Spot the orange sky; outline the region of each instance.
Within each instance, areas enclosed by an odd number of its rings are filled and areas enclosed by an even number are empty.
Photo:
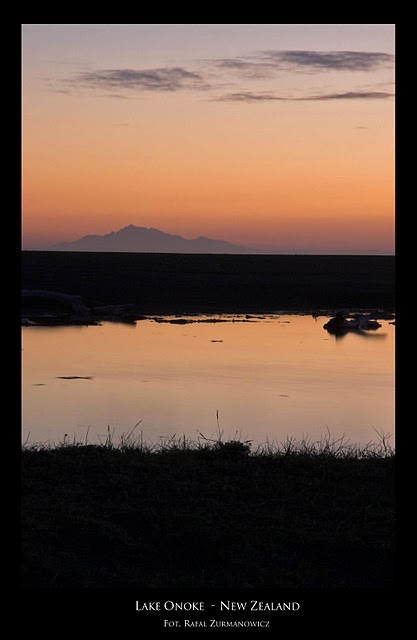
[[[104,234],[130,224],[153,227],[190,238],[202,235],[289,253],[394,253],[394,174],[393,25],[23,25],[23,93],[22,210],[23,248],[42,248],[56,242],[74,240],[88,233]]]

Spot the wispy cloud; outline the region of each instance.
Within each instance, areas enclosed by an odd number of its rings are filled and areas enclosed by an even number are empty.
[[[206,89],[209,87],[200,74],[190,71],[181,67],[161,67],[163,68],[145,69],[101,69],[79,73],[72,78],[67,80],[70,84],[87,88],[113,90],[128,89],[138,91],[167,91],[172,92],[185,89]]]
[[[268,63],[274,62],[281,67],[293,68],[301,70],[318,71],[328,70],[345,71],[372,71],[379,67],[391,65],[394,59],[393,55],[381,52],[355,51],[323,51],[301,50],[267,50],[260,52],[260,57]]]
[[[342,71],[369,72],[381,68],[393,66],[395,56],[381,52],[355,51],[324,51],[302,50],[264,50],[248,55],[231,58],[214,59],[204,61],[215,68],[218,73],[225,72],[249,79],[256,79],[271,78],[280,73],[290,72],[319,73],[329,71],[344,72]]]
[[[258,93],[245,91],[230,93],[213,99],[216,101],[225,102],[231,102],[235,101],[242,102],[250,102],[281,101],[319,101],[342,100],[356,100],[363,99],[368,100],[392,98],[394,94],[380,91],[368,92],[361,92],[355,91],[327,94],[321,94],[309,96],[297,97],[288,97],[280,96],[270,93]]]
[[[214,101],[227,102],[231,101],[244,102],[253,102],[276,101],[280,101],[291,100],[291,98],[280,97],[270,93],[258,93],[247,91],[242,91],[240,92],[236,92],[223,95],[213,99]]]
[[[389,98],[394,96],[394,94],[386,92],[380,91],[370,91],[366,92],[354,91],[345,92],[330,94],[325,94],[299,98],[294,98],[294,100],[311,101],[318,100],[316,101],[325,100],[352,100],[363,99],[367,100],[380,99],[384,99]]]
[[[104,97],[114,99],[120,99],[124,100],[128,99],[128,96],[118,93],[106,93],[101,95]]]
[[[275,71],[277,66],[275,62],[249,56],[249,57],[226,58],[213,60],[209,61],[210,64],[215,66],[216,70],[222,72],[222,71],[231,72],[250,79],[260,79],[273,77]]]
[[[379,91],[377,85],[362,86],[360,90],[297,97],[276,95],[272,86],[265,86],[263,91],[251,91],[242,86],[242,81],[254,81],[270,80],[283,74],[292,72],[317,73],[327,71],[360,71],[367,72],[392,65],[395,56],[381,52],[353,51],[272,50],[266,50],[239,57],[194,61],[194,70],[180,66],[170,66],[155,68],[122,68],[79,71],[64,80],[64,86],[53,88],[62,93],[69,90],[84,89],[96,92],[101,91],[103,96],[124,99],[141,92],[214,91],[221,92],[227,88],[232,89],[231,93],[208,99],[222,102],[235,101],[246,102],[285,101],[308,101],[372,99],[382,99],[391,97],[387,86]]]

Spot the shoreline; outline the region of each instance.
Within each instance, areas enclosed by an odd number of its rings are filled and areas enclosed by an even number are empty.
[[[322,318],[332,318],[339,314],[343,314],[347,317],[354,315],[365,315],[374,320],[386,320],[395,325],[395,310],[373,309],[343,308],[341,309],[301,309],[281,310],[270,312],[248,313],[244,312],[230,313],[204,313],[194,312],[186,313],[152,314],[146,315],[131,313],[127,314],[109,315],[85,317],[68,317],[22,313],[21,327],[44,327],[49,326],[53,327],[84,326],[100,326],[104,323],[108,322],[134,325],[143,321],[151,321],[159,323],[179,324],[241,322],[259,322],[271,320],[276,320],[281,317],[302,316],[311,316],[315,319]]]

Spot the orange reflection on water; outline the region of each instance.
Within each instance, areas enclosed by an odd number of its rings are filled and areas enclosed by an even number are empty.
[[[155,442],[162,436],[185,434],[196,440],[199,431],[211,438],[217,431],[216,411],[225,437],[234,437],[236,432],[259,443],[269,440],[285,440],[287,436],[319,438],[329,430],[334,438],[345,434],[351,442],[364,443],[378,439],[375,430],[394,434],[394,327],[382,320],[382,329],[365,337],[351,333],[339,341],[322,329],[326,319],[319,317],[316,321],[310,316],[282,316],[253,322],[193,323],[182,325],[157,323],[149,320],[138,322],[136,326],[106,323],[98,327],[23,328],[23,439],[32,442],[61,441],[66,433],[83,441],[88,428],[88,439],[92,442],[105,438],[108,424],[114,432],[115,441],[140,421],[144,439]]]

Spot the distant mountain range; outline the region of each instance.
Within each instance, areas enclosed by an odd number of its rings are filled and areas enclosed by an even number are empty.
[[[188,240],[178,235],[172,235],[153,228],[130,225],[116,231],[111,232],[105,235],[87,235],[75,241],[61,243],[50,246],[46,250],[56,251],[116,252],[159,253],[187,253],[194,254],[198,253],[221,254],[242,254],[259,253],[256,249],[232,244],[222,240],[215,240],[201,236],[195,239]]]

